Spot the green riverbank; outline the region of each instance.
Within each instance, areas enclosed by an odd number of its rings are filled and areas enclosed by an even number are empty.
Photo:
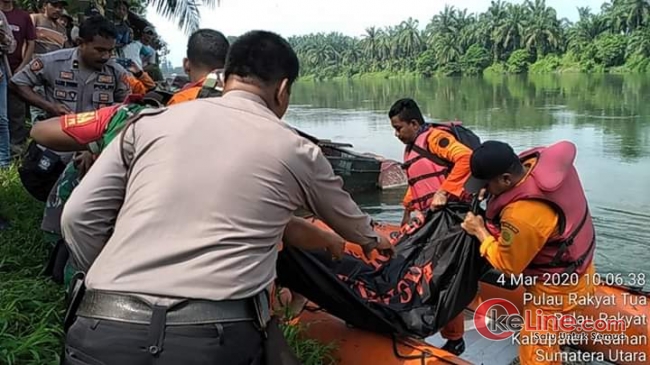
[[[646,75],[650,73],[650,59],[643,59],[635,58],[620,66],[607,67],[591,62],[584,62],[576,61],[572,55],[565,55],[561,57],[556,55],[549,55],[536,62],[531,63],[525,59],[526,55],[520,56],[524,60],[516,58],[516,53],[514,59],[490,65],[478,73],[465,73],[461,72],[449,74],[443,70],[436,71],[431,73],[425,73],[400,69],[351,73],[344,70],[333,71],[329,74],[313,73],[301,75],[299,80],[306,82],[319,81],[364,80],[433,78],[438,77],[463,76],[474,77],[484,75],[488,76],[503,75],[540,75],[563,74],[613,74]]]
[[[426,24],[421,24],[417,19],[409,18],[392,26],[366,28],[364,34],[354,37],[335,32],[290,36],[289,41],[297,53],[301,64],[301,75],[308,78],[325,79],[359,77],[373,77],[377,74],[432,76],[479,75],[485,73],[507,74],[572,72],[593,73],[645,73],[650,71],[650,2],[634,0],[613,0],[604,2],[598,12],[586,7],[577,7],[578,17],[574,22],[568,19],[569,14],[559,14],[543,0],[526,0],[519,4],[494,0],[484,13],[470,13],[466,10],[447,5],[440,13],[434,14]]]

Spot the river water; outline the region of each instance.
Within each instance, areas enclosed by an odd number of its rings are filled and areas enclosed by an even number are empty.
[[[319,138],[352,143],[356,152],[370,152],[400,161],[404,146],[395,138],[387,116],[388,110],[394,101],[403,97],[412,97],[418,102],[426,119],[432,121],[460,120],[484,140],[495,139],[506,141],[518,152],[531,147],[548,144],[564,139],[574,142],[578,149],[576,165],[587,194],[597,230],[597,270],[612,279],[623,279],[631,285],[645,273],[645,287],[650,288],[650,138],[650,78],[644,75],[546,75],[542,76],[380,80],[353,80],[318,82],[298,82],[292,92],[292,106],[284,120]],[[404,190],[398,189],[354,197],[361,207],[378,220],[398,223],[402,214],[401,200]]]

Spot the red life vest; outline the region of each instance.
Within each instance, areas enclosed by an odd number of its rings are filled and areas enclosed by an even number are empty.
[[[514,188],[489,200],[487,204],[486,216],[489,222],[487,228],[498,238],[498,233],[495,227],[499,227],[499,219],[502,209],[509,204],[524,199],[538,200],[548,203],[559,215],[559,235],[550,238],[524,271],[524,275],[537,276],[543,273],[576,273],[580,276],[592,262],[595,248],[595,231],[587,200],[576,169],[573,164],[576,156],[576,145],[567,141],[562,141],[548,147],[533,148],[520,154],[520,160],[524,162],[531,158],[537,157],[537,162],[523,182]]]
[[[428,146],[428,139],[430,134],[434,128],[445,128],[443,127],[430,127],[419,134],[412,146],[407,146],[404,153],[404,160],[403,167],[407,175],[411,196],[411,207],[420,211],[425,211],[430,207],[433,196],[440,188],[448,174],[451,168],[451,164],[442,160],[434,162],[433,159],[425,157],[422,153],[418,152],[416,146],[425,151],[429,151]]]

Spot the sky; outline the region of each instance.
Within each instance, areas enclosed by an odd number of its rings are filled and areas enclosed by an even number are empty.
[[[490,5],[490,0],[326,0],[221,0],[221,5],[212,9],[203,6],[200,11],[202,28],[212,28],[220,31],[227,36],[237,36],[254,29],[273,31],[285,37],[304,34],[335,31],[351,36],[361,36],[366,28],[372,26],[383,27],[397,24],[411,17],[419,21],[421,29],[448,4],[461,9],[468,8],[468,13],[485,11]],[[177,24],[157,14],[154,8],[148,8],[146,17],[155,27],[160,36],[168,43],[170,51],[168,58],[173,66],[180,66],[185,55],[188,35],[179,30]],[[572,21],[578,20],[577,7],[588,6],[595,12],[599,11],[600,7],[604,0],[546,0],[547,5],[555,8],[559,18],[565,17]],[[510,1],[518,4],[523,1]]]

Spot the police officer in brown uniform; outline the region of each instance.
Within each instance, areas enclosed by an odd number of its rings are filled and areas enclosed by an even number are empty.
[[[81,297],[74,321],[67,331],[65,363],[70,364],[184,364],[260,364],[266,334],[276,327],[268,327],[268,289],[273,283],[279,242],[295,211],[303,207],[315,213],[346,240],[359,244],[367,252],[392,248],[388,240],[373,230],[371,218],[362,212],[347,193],[318,146],[299,135],[280,119],[288,108],[291,87],[299,72],[298,58],[287,41],[272,32],[253,31],[239,37],[230,49],[224,71],[225,81],[223,97],[200,99],[153,111],[127,127],[103,152],[67,202],[62,217],[62,229],[76,267],[85,272],[85,293]]]
[[[27,102],[44,110],[48,117],[90,111],[119,102],[123,101],[130,92],[126,79],[128,72],[111,58],[111,53],[115,47],[115,28],[111,22],[100,16],[88,18],[80,27],[81,46],[65,49],[37,56],[24,68],[12,77],[11,82],[18,92]],[[42,86],[46,89],[44,98],[32,91],[35,86]]]
[[[111,22],[99,15],[88,19],[81,24],[80,31],[81,45],[74,48],[60,50],[36,56],[29,64],[11,78],[11,83],[19,95],[30,104],[44,111],[46,118],[73,113],[87,112],[123,101],[130,92],[129,86],[125,81],[127,77],[127,71],[110,57],[115,45],[115,28]],[[55,153],[33,143],[29,146],[20,171],[21,180],[26,189],[37,199],[44,201],[65,165],[71,159],[71,154]],[[43,87],[44,95],[34,91],[38,87]]]

